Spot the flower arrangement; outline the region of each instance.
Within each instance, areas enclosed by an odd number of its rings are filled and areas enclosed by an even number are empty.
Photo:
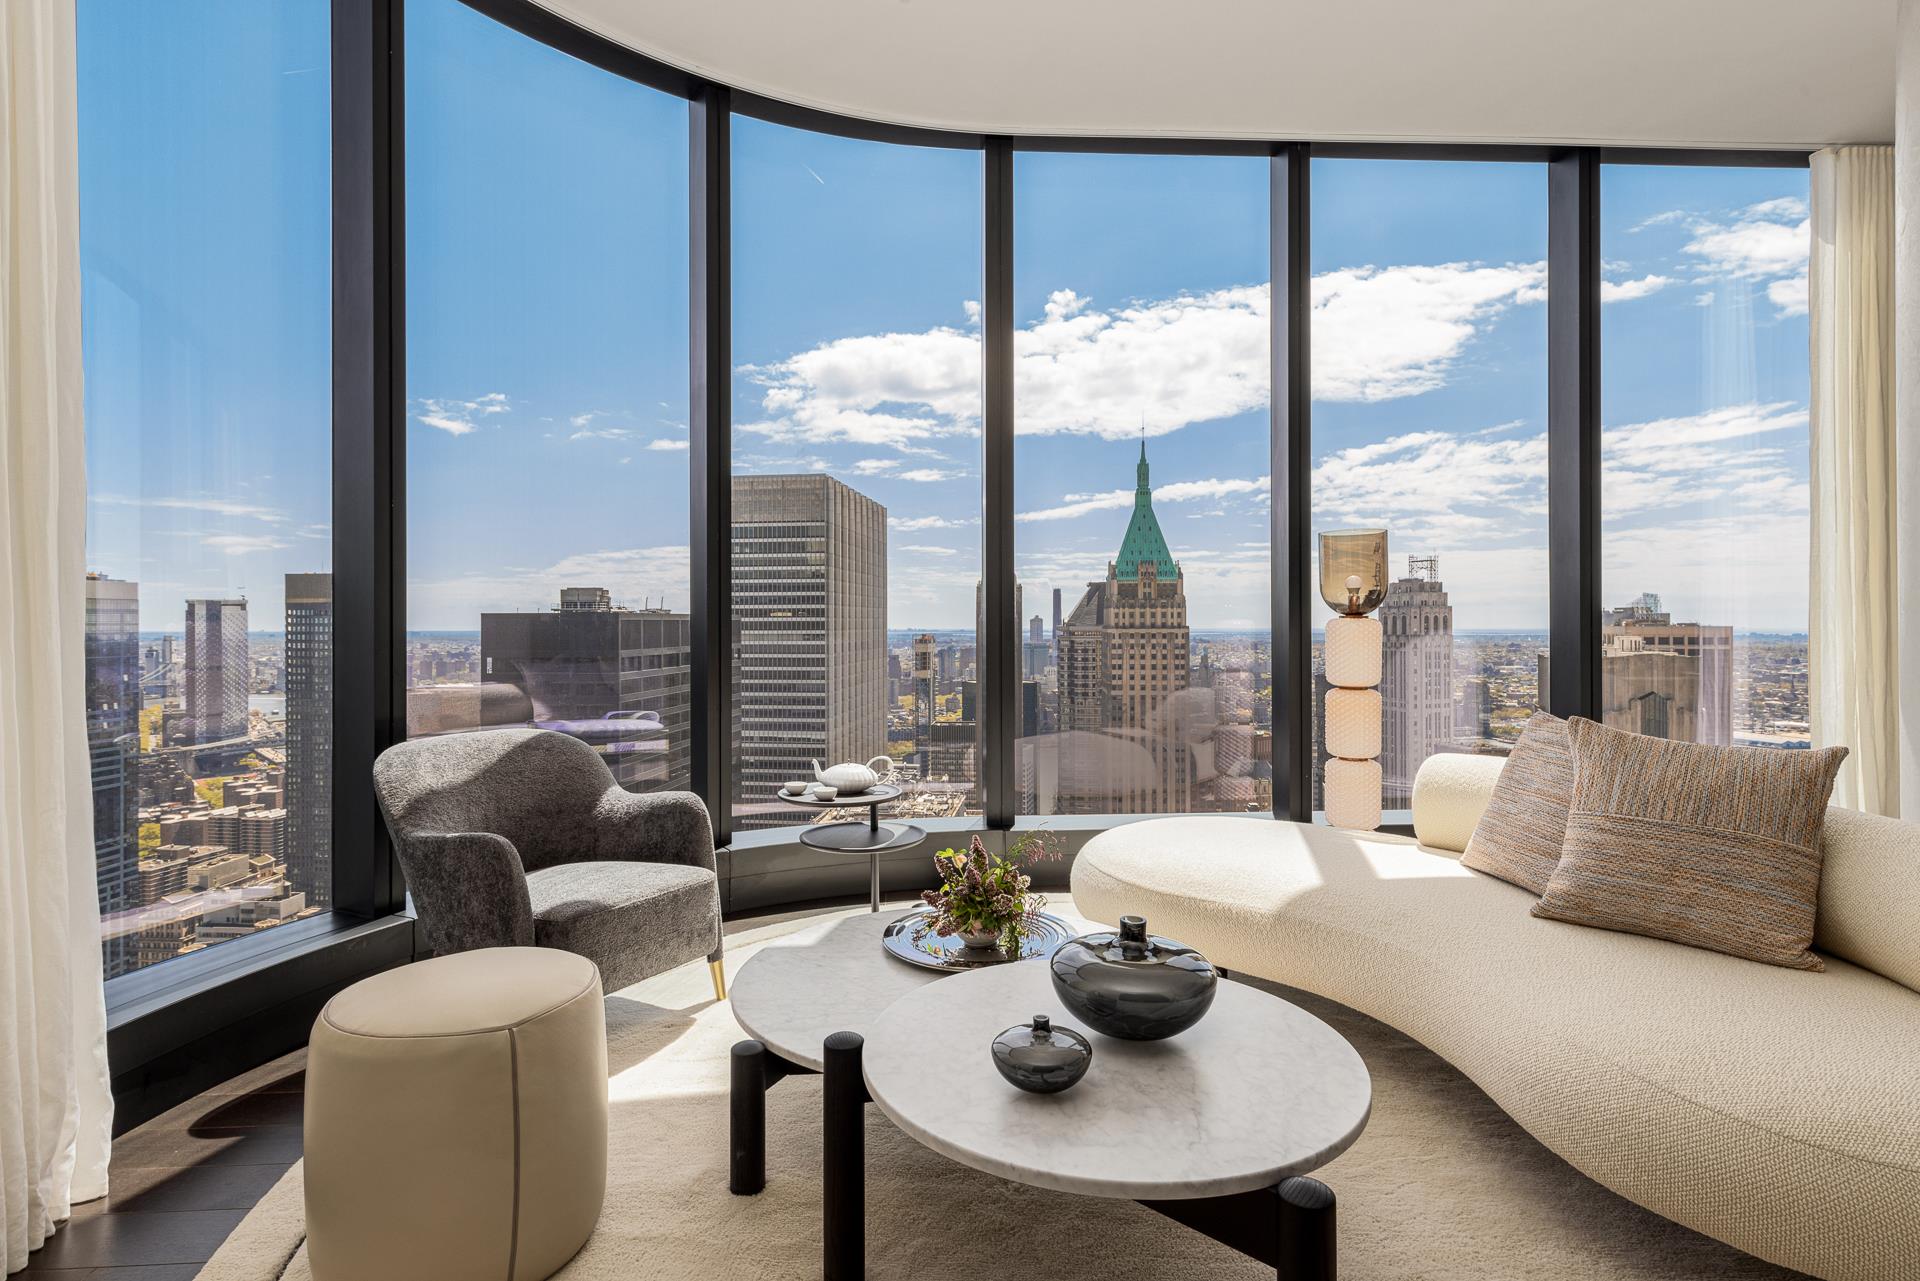
[[[1032,928],[1047,900],[1031,890],[1032,878],[1023,868],[1058,857],[1058,850],[1046,834],[1037,832],[1020,836],[1003,855],[990,854],[979,836],[972,837],[967,850],[943,849],[933,857],[942,884],[936,889],[923,892],[922,899],[932,911],[923,931],[945,937],[959,934],[971,946],[1013,946]]]

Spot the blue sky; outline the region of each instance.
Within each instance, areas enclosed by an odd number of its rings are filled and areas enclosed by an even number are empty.
[[[180,630],[187,597],[246,594],[256,631],[281,627],[284,574],[330,567],[331,437],[328,16],[323,2],[174,6],[134,0],[81,0],[78,15],[83,304],[90,567],[141,583],[141,624],[146,630]]]
[[[686,105],[545,50],[449,0],[414,0],[408,28],[409,611],[415,629],[473,629],[483,609],[544,608],[564,585],[607,585],[622,601],[687,604]],[[328,472],[325,4],[153,9],[130,0],[81,0],[82,108],[92,563],[143,583],[143,625],[176,626],[185,595],[245,589],[259,630],[278,625],[280,575],[325,566]],[[1122,535],[1144,425],[1163,526],[1186,571],[1195,627],[1263,626],[1267,611],[1267,172],[1259,159],[1021,154],[1016,161],[1017,557],[1030,615],[1102,574]],[[888,507],[892,626],[966,627],[979,567],[980,155],[856,142],[739,119],[734,131],[735,468],[744,472],[827,470]],[[1535,165],[1316,161],[1313,177],[1315,524],[1386,523],[1397,554],[1436,553],[1462,629],[1545,626],[1545,173]],[[1609,167],[1604,207],[1608,599],[1658,591],[1680,615],[1750,628],[1803,630],[1806,534],[1805,171]]]

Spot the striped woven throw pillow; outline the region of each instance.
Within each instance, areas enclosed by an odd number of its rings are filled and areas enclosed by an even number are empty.
[[[1542,711],[1532,715],[1496,781],[1487,806],[1460,860],[1465,866],[1542,894],[1560,860],[1575,776],[1566,721]]]
[[[1775,965],[1810,970],[1825,968],[1812,952],[1822,855],[1820,834],[1835,773],[1846,754],[1846,748],[1803,751],[1705,746],[1630,734],[1574,717],[1568,731],[1576,774],[1561,860],[1532,914],[1540,917],[1659,938]]]

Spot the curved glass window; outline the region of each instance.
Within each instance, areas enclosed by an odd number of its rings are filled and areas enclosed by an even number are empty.
[[[1019,813],[1040,815],[1265,810],[1273,803],[1271,758],[1269,168],[1265,158],[1020,153],[1015,162],[1015,546],[1024,669],[1015,763]]]
[[[331,902],[331,453],[329,9],[324,0],[262,5],[83,0],[77,6],[83,344],[88,482],[86,696],[104,968],[108,978],[323,912]]]
[[[1546,177],[1539,164],[1317,159],[1312,165],[1313,528],[1383,527],[1389,530],[1390,589],[1377,615],[1383,626],[1381,770],[1384,809],[1406,809],[1420,763],[1438,752],[1506,753],[1538,704],[1538,667],[1548,647]],[[1321,809],[1325,758],[1322,622],[1314,624],[1314,809]],[[1329,616],[1316,594],[1311,607],[1317,621]]]
[[[407,732],[414,737],[496,726],[534,726],[572,734],[596,747],[624,787],[641,791],[690,786],[692,705],[688,581],[688,104],[580,62],[498,24],[455,0],[413,0],[407,13]]]
[[[1722,745],[1806,747],[1810,744],[1807,655],[1809,537],[1808,176],[1807,170],[1608,165],[1602,185],[1602,251],[1618,280],[1603,322],[1602,621],[1602,715],[1607,724],[1635,732]]]
[[[953,817],[980,812],[978,678],[981,482],[979,313],[983,205],[981,153],[850,140],[735,116],[732,131],[733,492],[732,571],[738,749],[732,795],[736,829],[805,822],[811,816],[776,799],[783,782],[813,779],[812,765],[887,756],[906,795],[888,811],[901,817]]]

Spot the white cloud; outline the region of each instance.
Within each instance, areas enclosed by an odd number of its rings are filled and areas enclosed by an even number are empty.
[[[741,367],[748,379],[762,387],[762,419],[741,421],[737,429],[785,443],[848,442],[889,448],[934,437],[977,434],[980,396],[979,338],[955,329],[942,327],[919,333],[895,333],[839,338],[770,365]]]
[[[1374,402],[1431,392],[1444,385],[1455,361],[1478,332],[1513,305],[1544,301],[1547,271],[1544,263],[1497,266],[1456,263],[1428,266],[1364,267],[1324,273],[1313,280],[1313,395],[1319,400]]]
[[[273,535],[253,535],[213,534],[204,536],[201,540],[204,546],[231,555],[239,555],[251,553],[286,549],[293,544]]]
[[[1686,210],[1674,209],[1661,212],[1644,219],[1628,229],[1628,234],[1634,234],[1652,227],[1684,220],[1687,216]]]
[[[901,461],[896,458],[869,458],[856,461],[848,470],[857,475],[868,476],[887,473],[899,467]]]
[[[1796,316],[1808,314],[1809,302],[1809,288],[1807,275],[1804,271],[1799,275],[1770,282],[1767,289],[1769,299],[1783,316]]]
[[[507,394],[492,391],[470,400],[434,398],[420,398],[414,402],[417,408],[414,417],[424,425],[444,431],[456,437],[466,435],[478,430],[476,419],[509,412],[511,405]]]
[[[660,438],[647,442],[646,449],[650,451],[686,451],[690,449],[689,441]]]
[[[632,429],[614,427],[612,428],[588,429],[578,430],[570,434],[568,440],[624,440],[633,438],[636,434]],[[577,423],[581,420],[577,418],[573,420]]]
[[[416,580],[409,584],[409,626],[424,630],[473,628],[482,612],[545,611],[557,604],[561,587],[586,585],[607,587],[618,604],[633,606],[665,600],[669,609],[686,610],[688,598],[689,549],[683,545],[601,550],[572,555],[541,567],[509,567],[433,580]]]
[[[1267,496],[1270,491],[1270,478],[1265,476],[1255,479],[1213,479],[1170,483],[1154,488],[1153,498],[1156,505],[1233,496]],[[1072,519],[1100,511],[1128,509],[1134,504],[1135,490],[1127,489],[1094,494],[1067,494],[1060,505],[1017,513],[1016,521],[1029,523]]]
[[[273,524],[287,523],[289,516],[280,509],[259,504],[239,502],[213,497],[153,497],[139,498],[103,493],[92,495],[89,501],[96,505],[141,507],[150,509],[188,511],[228,517],[254,519]],[[325,525],[312,528],[325,529]]]
[[[1603,496],[1609,581],[1672,594],[1720,622],[1757,618],[1756,611],[1804,608],[1791,585],[1784,594],[1757,577],[1744,583],[1755,599],[1737,606],[1711,580],[1715,556],[1724,556],[1734,573],[1755,560],[1744,550],[1683,546],[1695,530],[1746,528],[1745,538],[1791,546],[1773,568],[1804,558],[1804,532],[1804,521],[1778,517],[1808,510],[1804,458],[1808,415],[1804,406],[1783,402],[1725,406],[1707,412],[1607,427],[1603,434]],[[1333,451],[1320,458],[1313,475],[1314,525],[1377,524],[1390,528],[1396,554],[1435,552],[1463,626],[1502,626],[1538,617],[1528,600],[1545,589],[1546,435],[1502,436],[1434,430],[1404,433],[1379,442]],[[1664,543],[1675,560],[1673,573],[1665,572],[1657,549]]]
[[[1601,287],[1601,301],[1605,303],[1635,300],[1656,293],[1673,282],[1672,278],[1656,274],[1650,274],[1638,279],[1617,282],[1603,281]]]
[[[941,482],[955,478],[960,473],[934,468],[918,468],[897,473],[896,479],[913,482],[934,483]]]
[[[957,549],[933,545],[907,544],[899,547],[899,551],[943,557],[958,555]]]
[[[932,515],[909,518],[889,516],[888,523],[891,528],[904,532],[914,532],[928,529],[943,528],[961,528],[978,523],[977,519],[971,518],[963,520]]]
[[[1040,318],[1015,333],[1017,429],[1023,435],[1077,433],[1118,441],[1263,409],[1269,401],[1269,289],[1256,284],[1103,307],[1067,288],[1051,293]],[[837,339],[771,364],[741,367],[744,376],[761,388],[759,415],[738,429],[787,444],[850,443],[920,453],[935,439],[979,434],[980,339],[974,332],[938,327],[919,333],[897,332]],[[1313,281],[1314,395],[1326,401],[1377,401],[1419,394],[1441,387],[1468,344],[1509,308],[1544,298],[1545,264],[1452,264],[1434,266],[1358,267],[1324,274]]]
[[[1725,223],[1702,219],[1689,223],[1691,238],[1683,249],[1700,260],[1704,271],[1715,277],[1767,282],[1768,297],[1784,317],[1806,313],[1806,272],[1810,249],[1810,222],[1804,201],[1787,196],[1749,206]]]

